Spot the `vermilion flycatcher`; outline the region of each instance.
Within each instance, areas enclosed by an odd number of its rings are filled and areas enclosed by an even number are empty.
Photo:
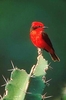
[[[56,55],[54,49],[50,40],[47,34],[46,34],[44,29],[48,27],[45,27],[43,23],[35,21],[34,23],[33,21],[30,29],[30,38],[32,42],[34,45],[35,46],[38,48],[44,49],[45,50],[50,53],[52,60],[56,61],[60,61],[59,57]]]

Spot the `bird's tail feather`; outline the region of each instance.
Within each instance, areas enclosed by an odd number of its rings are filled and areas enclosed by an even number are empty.
[[[52,54],[50,54],[53,61],[55,62],[56,61],[60,61],[59,57],[55,54],[55,52]]]

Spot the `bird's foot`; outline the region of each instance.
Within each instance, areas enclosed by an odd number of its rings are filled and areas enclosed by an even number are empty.
[[[42,50],[40,48],[36,48],[38,49],[38,55],[42,55]]]

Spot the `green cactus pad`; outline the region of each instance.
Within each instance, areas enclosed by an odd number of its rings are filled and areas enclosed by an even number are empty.
[[[27,87],[29,83],[29,76],[26,72],[26,71],[22,69],[23,70],[18,69],[14,69],[12,73],[11,74],[10,81],[6,84],[5,91],[6,89],[6,94],[3,98],[3,100],[24,100],[25,95],[26,93]]]
[[[46,60],[44,59],[42,55],[39,55],[37,59],[37,64],[35,65],[33,70],[33,74],[30,80],[28,91],[28,92],[26,96],[26,100],[29,100],[30,97],[30,100],[42,100],[42,93],[46,85],[45,79],[46,71],[48,68],[48,64]]]

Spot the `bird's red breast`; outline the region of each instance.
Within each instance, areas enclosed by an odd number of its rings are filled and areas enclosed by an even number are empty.
[[[45,43],[46,44],[42,38],[42,29],[40,27],[39,29],[33,30],[30,32],[30,37],[32,42],[35,46],[40,48],[44,48]]]

